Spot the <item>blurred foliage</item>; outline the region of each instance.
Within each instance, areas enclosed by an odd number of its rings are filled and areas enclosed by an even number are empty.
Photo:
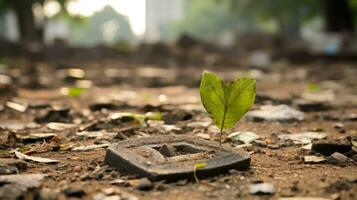
[[[82,45],[88,45],[107,44],[123,40],[129,42],[134,41],[135,37],[130,25],[129,21],[127,17],[118,13],[110,6],[106,6],[101,11],[94,13],[94,15],[89,18],[85,19],[85,23],[78,27],[78,24],[74,23],[71,24],[72,28],[70,29],[73,30],[71,38],[72,38],[72,43]]]
[[[184,32],[190,34],[194,36],[199,37],[206,39],[214,38],[225,30],[230,29],[236,26],[237,17],[238,17],[236,13],[230,11],[230,7],[231,5],[229,1],[224,1],[218,2],[215,0],[204,0],[206,1],[198,0],[190,0],[186,2],[186,11],[185,16],[183,20],[172,25],[172,31],[171,36],[176,37],[180,33]]]
[[[242,17],[248,16],[258,22],[264,23],[270,21],[274,21],[278,27],[278,31],[283,32],[297,32],[302,24],[312,19],[320,14],[320,1],[312,0],[301,0],[297,1],[293,0],[231,0],[232,8]]]
[[[276,33],[286,33],[284,34],[298,33],[301,27],[312,20],[317,18],[322,17],[322,6],[323,1],[313,0],[232,0],[207,0],[203,1],[197,0],[186,0],[187,7],[184,19],[179,22],[172,24],[173,30],[170,34],[171,37],[176,37],[183,32],[206,39],[212,39],[228,30],[240,31],[251,30],[261,30],[266,31],[269,29]],[[349,0],[350,7],[353,13],[357,16],[357,0]],[[357,17],[354,21],[357,22]]]

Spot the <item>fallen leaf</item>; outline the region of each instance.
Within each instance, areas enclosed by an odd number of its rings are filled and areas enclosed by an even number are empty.
[[[55,134],[53,133],[32,133],[26,136],[21,137],[21,140],[27,142],[35,141],[39,140],[43,140],[52,138],[58,135]]]
[[[20,112],[24,112],[26,111],[28,106],[27,105],[23,105],[18,103],[12,102],[8,101],[10,102],[6,102],[6,106],[16,111]]]
[[[42,163],[56,163],[60,162],[59,160],[55,160],[46,158],[31,156],[29,156],[18,151],[15,151],[16,158],[17,156],[19,159],[23,159],[32,161]]]
[[[107,144],[91,145],[80,146],[78,147],[72,148],[72,151],[88,151],[100,148],[104,148],[109,146],[110,145],[109,143]]]
[[[307,163],[321,163],[326,161],[327,160],[323,157],[311,155],[309,156],[304,156],[304,162]]]
[[[77,126],[74,124],[61,123],[57,122],[51,122],[46,125],[49,129],[50,129],[58,131],[61,131],[67,129],[75,128]]]
[[[209,140],[210,139],[210,135],[208,134],[202,133],[198,133],[194,136],[204,139]]]

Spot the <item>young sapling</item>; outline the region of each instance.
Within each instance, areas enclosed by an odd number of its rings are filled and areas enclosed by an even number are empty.
[[[219,143],[221,147],[223,131],[232,128],[244,115],[249,109],[255,100],[255,95],[256,91],[255,87],[256,83],[255,79],[251,78],[242,78],[229,82],[225,82],[217,75],[211,72],[204,71],[202,77],[200,85],[200,94],[202,103],[204,107],[212,119],[214,123],[220,130]]]

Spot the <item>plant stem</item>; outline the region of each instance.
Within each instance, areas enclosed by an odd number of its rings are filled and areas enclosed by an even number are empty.
[[[222,136],[222,133],[223,131],[221,127],[219,138],[219,144],[220,148],[222,144],[221,140]]]
[[[221,148],[222,143],[222,139],[223,129],[225,121],[226,113],[226,109],[227,109],[225,105],[224,112],[224,113],[221,126],[220,129],[219,144]]]

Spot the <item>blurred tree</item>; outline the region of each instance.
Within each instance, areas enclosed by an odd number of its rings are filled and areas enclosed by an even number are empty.
[[[314,0],[301,0],[297,1],[293,0],[231,0],[234,9],[238,9],[238,13],[241,15],[249,15],[258,19],[267,21],[269,20],[273,20],[277,22],[280,32],[285,33],[295,29],[295,31],[298,30],[301,24],[312,18],[320,15],[324,18],[326,31],[336,32],[343,31],[354,31],[354,22],[352,8],[356,9],[357,4],[356,0],[322,0],[318,1]]]
[[[279,33],[297,33],[303,23],[309,20],[316,15],[319,11],[319,2],[315,0],[301,0],[297,1],[293,0],[231,0],[232,8],[236,10],[240,17],[248,16],[258,22],[267,22],[272,21],[276,23]]]
[[[215,38],[220,34],[226,30],[236,26],[237,22],[237,17],[236,13],[230,11],[230,1],[222,1],[217,4],[217,0],[188,0],[186,2],[185,17],[180,21],[174,24],[172,28],[173,30],[170,36],[175,38],[179,34],[183,32],[200,38],[207,39],[211,39]],[[171,28],[161,27],[161,29],[169,29]]]
[[[342,31],[346,31],[353,32],[354,30],[354,26],[353,15],[350,4],[353,1],[343,0],[322,0],[323,12],[325,20],[325,27],[327,31],[335,32]]]
[[[37,5],[43,8],[45,0],[0,0],[0,11],[5,11],[10,9],[14,11],[17,17],[18,28],[20,35],[20,39],[22,43],[26,44],[30,42],[42,42],[43,38],[43,27],[39,26],[36,26],[34,13],[33,10],[34,6]],[[61,4],[62,11],[66,12],[65,5],[66,0],[56,0]]]
[[[118,13],[110,6],[105,6],[102,10],[97,12],[92,16],[86,19],[86,23],[81,27],[77,26],[74,30],[72,40],[73,44],[84,45],[112,44],[119,41],[133,42],[135,38],[134,34],[131,28],[129,21],[127,17]]]
[[[357,20],[353,15],[357,15],[357,0],[272,0],[207,0],[203,1],[197,0],[187,0],[187,5],[185,18],[174,25],[174,37],[183,32],[205,39],[214,38],[228,30],[232,30],[236,29],[243,30],[261,29],[275,31],[280,34],[287,35],[298,34],[302,25],[317,17],[321,17],[324,21],[326,31],[333,32],[348,31],[353,33]]]

